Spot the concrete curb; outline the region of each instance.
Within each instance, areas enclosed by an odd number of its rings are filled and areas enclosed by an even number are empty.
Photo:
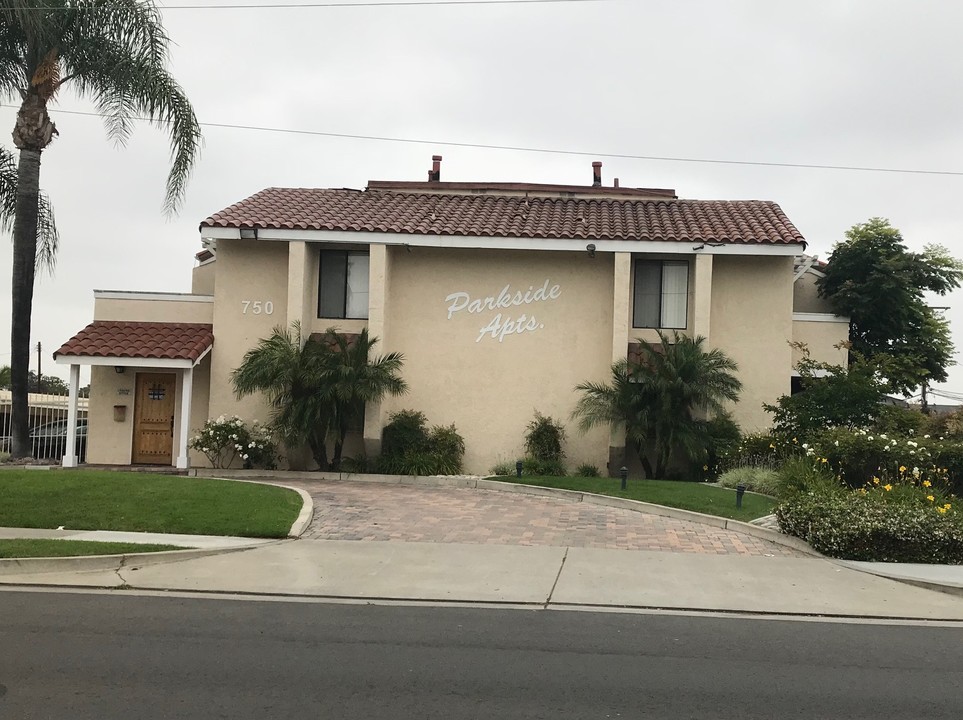
[[[114,571],[127,567],[144,567],[152,565],[172,563],[214,555],[223,554],[267,546],[274,543],[261,543],[223,548],[210,548],[141,553],[130,553],[115,555],[74,556],[42,558],[0,558],[0,578],[7,575],[34,574],[81,571]]]
[[[255,477],[265,477],[265,474],[252,477],[230,476],[218,474],[199,474],[193,470],[190,476],[239,482],[244,482],[253,484],[268,485],[285,489],[298,493],[302,500],[302,509],[289,530],[287,537],[295,539],[300,538],[309,526],[313,516],[314,507],[311,495],[302,489],[274,482],[266,483]],[[243,472],[258,472],[256,471],[239,471]],[[219,469],[218,473],[226,472]]]

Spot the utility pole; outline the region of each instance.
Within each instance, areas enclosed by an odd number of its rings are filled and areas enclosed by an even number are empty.
[[[42,342],[38,341],[36,346],[37,356],[37,391],[38,393],[42,392],[42,371],[41,367],[42,349],[41,343]]]

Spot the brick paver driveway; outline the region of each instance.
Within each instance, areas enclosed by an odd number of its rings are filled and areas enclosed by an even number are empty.
[[[314,519],[303,537],[309,539],[539,545],[717,554],[804,556],[792,549],[747,535],[698,523],[569,500],[455,487],[440,488],[343,481],[282,482],[308,490],[315,502]]]

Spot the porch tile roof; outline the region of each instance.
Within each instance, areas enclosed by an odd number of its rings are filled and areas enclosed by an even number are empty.
[[[197,361],[214,342],[212,324],[118,321],[93,321],[53,353],[54,359],[59,355],[86,357],[103,357],[188,360]]]
[[[413,234],[540,238],[560,238],[764,244],[803,243],[805,239],[776,203],[768,201],[710,201],[663,198],[558,197],[493,194],[403,192],[370,188],[364,191],[342,189],[268,188],[205,219],[200,228],[246,228],[323,230]]]

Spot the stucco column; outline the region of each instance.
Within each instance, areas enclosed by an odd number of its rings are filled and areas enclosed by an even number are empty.
[[[71,364],[69,374],[69,387],[66,447],[62,462],[62,467],[75,467],[79,464],[76,454],[78,402],[80,369],[80,364]]]
[[[312,296],[307,285],[308,264],[307,259],[307,243],[303,241],[289,241],[288,246],[287,316],[288,327],[296,321],[302,325],[302,342],[307,339],[306,326],[307,303]]]
[[[612,363],[625,359],[629,340],[629,329],[631,313],[632,291],[630,283],[631,277],[631,252],[614,253],[614,281],[612,347]],[[626,463],[626,437],[624,429],[612,429],[610,433],[608,459],[608,472],[610,477],[618,477],[620,468]],[[605,381],[611,381],[608,376]]]
[[[709,254],[695,254],[694,280],[692,292],[693,318],[693,325],[692,330],[693,336],[703,336],[707,338],[711,347],[710,322],[713,264],[713,256]]]
[[[190,411],[192,392],[193,368],[189,367],[183,370],[181,381],[180,418],[178,444],[178,454],[176,465],[177,469],[188,469],[190,465],[188,451],[188,444],[190,425]]]
[[[370,338],[379,337],[379,342],[375,352],[382,354],[389,351],[386,347],[386,304],[388,277],[388,260],[387,247],[382,244],[372,244],[369,249],[369,305],[367,326]],[[368,403],[365,409],[365,418],[363,434],[365,453],[370,457],[380,454],[382,421],[382,403]]]

